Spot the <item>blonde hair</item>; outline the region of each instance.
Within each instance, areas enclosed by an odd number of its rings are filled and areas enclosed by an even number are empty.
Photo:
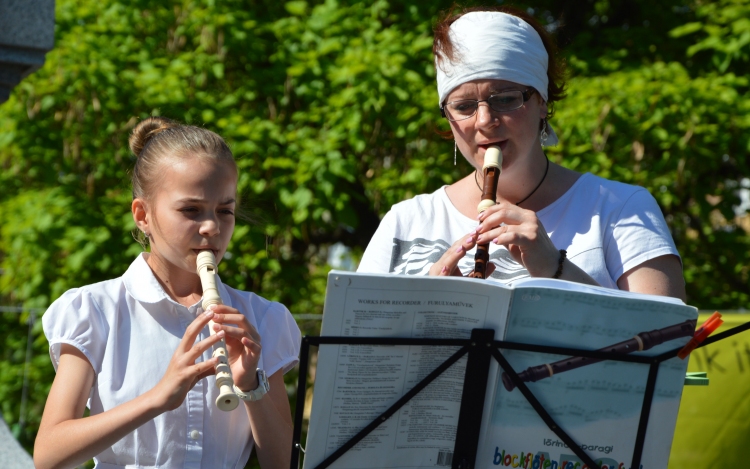
[[[129,138],[129,147],[137,159],[131,176],[133,199],[151,200],[153,196],[164,161],[171,158],[182,158],[195,157],[211,159],[230,165],[237,174],[237,166],[232,153],[224,139],[212,131],[191,125],[185,125],[164,117],[150,117],[137,124]],[[149,239],[143,233],[136,229],[133,236],[144,248]]]

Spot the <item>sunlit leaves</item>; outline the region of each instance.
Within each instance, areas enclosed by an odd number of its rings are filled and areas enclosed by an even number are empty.
[[[452,2],[408,0],[404,2],[199,0],[59,0],[56,4],[56,39],[44,67],[23,81],[0,110],[0,298],[4,304],[44,307],[66,289],[120,275],[141,248],[131,237],[128,134],[139,119],[156,113],[210,128],[225,136],[238,161],[241,206],[254,223],[239,223],[221,269],[224,282],[286,303],[294,313],[321,313],[328,245],[341,241],[360,254],[380,219],[393,203],[452,182],[472,170],[461,157],[453,167],[453,141],[441,138],[436,131],[449,129],[438,113],[431,50],[433,20]],[[559,34],[573,72],[568,98],[559,104],[553,123],[562,143],[548,151],[551,158],[571,168],[646,187],[662,206],[683,257],[690,302],[702,308],[747,307],[750,242],[734,211],[750,153],[750,104],[748,100],[746,3],[735,0],[689,3],[679,0],[658,2],[609,0],[574,2],[539,0],[527,5]],[[20,364],[17,354],[9,351],[0,366],[0,396],[6,421],[17,422]],[[39,368],[25,443],[30,444],[52,374],[45,343],[36,327],[35,354]],[[26,331],[24,317],[4,317],[0,337],[7,350],[23,349]],[[302,324],[314,333],[315,323]]]

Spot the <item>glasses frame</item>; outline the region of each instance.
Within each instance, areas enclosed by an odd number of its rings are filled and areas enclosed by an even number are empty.
[[[486,102],[489,108],[495,112],[510,112],[520,108],[537,92],[535,88],[530,87],[523,90],[506,90],[509,91],[520,91],[522,95],[523,101],[517,108],[500,111],[495,110],[488,101],[499,94],[494,94],[483,100],[479,100],[465,99],[452,101],[440,106],[441,116],[451,122],[455,122],[465,120],[475,116],[477,114],[479,107],[479,103]],[[461,101],[476,101],[476,108],[473,114],[459,119],[452,119],[448,117],[448,113],[445,109],[446,105]]]

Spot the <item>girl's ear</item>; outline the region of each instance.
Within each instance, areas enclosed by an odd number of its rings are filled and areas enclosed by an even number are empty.
[[[147,216],[148,208],[145,200],[139,198],[135,198],[131,205],[131,209],[136,226],[139,230],[146,233],[150,233],[149,221]]]

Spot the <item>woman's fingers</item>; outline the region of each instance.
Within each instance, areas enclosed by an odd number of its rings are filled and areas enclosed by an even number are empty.
[[[501,228],[492,242],[506,247],[515,261],[523,265],[532,277],[551,277],[556,272],[559,255],[559,251],[549,237],[539,221],[518,225],[507,225]]]
[[[520,263],[528,270],[529,274],[535,277],[549,277],[553,275],[557,268],[559,252],[550,239],[544,227],[535,212],[523,209],[505,202],[489,208],[479,217],[480,224],[477,230],[478,238],[476,243],[493,243],[505,246],[509,251],[514,260]]]
[[[481,213],[478,217],[480,224],[476,232],[482,232],[484,227],[494,227],[504,223],[507,224],[520,224],[530,215],[535,215],[535,212],[523,209],[507,202],[503,202],[490,207]]]
[[[487,215],[483,218],[477,229],[477,244],[492,243],[506,245],[514,244],[531,245],[535,243],[541,238],[546,238],[546,232],[535,212],[518,208],[519,207],[504,203],[492,207],[486,211]]]
[[[518,245],[508,245],[507,248],[511,255],[515,261],[522,264],[523,263],[523,259],[522,252]]]
[[[532,223],[521,225],[502,225],[481,235],[479,242],[492,243],[503,245],[532,245],[538,241],[541,235],[538,225]]]
[[[461,276],[462,274],[458,268],[458,264],[468,251],[476,245],[476,233],[471,233],[457,241],[444,253],[440,260],[430,267],[429,275],[436,276]]]
[[[478,237],[477,243],[491,242],[502,232],[508,229],[507,226],[523,226],[529,223],[533,224],[537,218],[534,212],[526,210],[507,204],[499,204],[488,209],[482,214],[487,213],[480,221],[480,225],[476,229]]]

